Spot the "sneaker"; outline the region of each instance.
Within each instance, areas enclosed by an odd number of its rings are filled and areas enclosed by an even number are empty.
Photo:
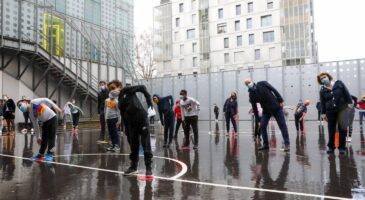
[[[198,145],[194,145],[193,149],[196,150],[198,149]]]
[[[124,176],[128,176],[138,173],[137,169],[136,168],[131,166],[131,167],[128,168],[127,171],[124,172]]]
[[[334,153],[334,149],[329,149],[325,152],[328,154],[333,154]]]
[[[44,158],[45,161],[52,162],[53,160],[53,155],[49,153],[45,155]]]
[[[106,148],[107,151],[114,151],[114,145],[111,146]]]
[[[352,140],[352,138],[351,137],[347,137],[346,141],[349,142],[353,141]]]
[[[39,154],[35,154],[37,155],[32,156],[31,159],[37,161],[43,160],[43,158],[44,160],[43,155]]]
[[[339,149],[339,153],[342,155],[346,154],[346,150],[344,149]]]
[[[120,147],[117,145],[115,145],[112,149],[111,151],[118,152],[120,152]]]
[[[290,147],[287,145],[285,145],[281,150],[285,152],[289,152],[290,151]]]
[[[259,151],[268,150],[269,148],[269,146],[262,146],[258,148]]]

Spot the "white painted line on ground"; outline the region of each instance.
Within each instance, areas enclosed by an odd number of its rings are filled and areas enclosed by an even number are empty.
[[[154,158],[165,159],[170,160],[177,163],[181,165],[182,169],[178,174],[168,179],[174,180],[179,178],[184,175],[187,171],[187,165],[184,163],[178,160],[166,157],[156,156],[154,156]],[[117,154],[100,153],[96,154],[80,154],[62,155],[58,155],[53,157],[59,157],[76,156],[89,156],[106,155],[118,155],[129,156],[129,154]],[[143,155],[140,155],[140,157],[143,157]]]
[[[181,179],[164,177],[154,176],[155,179],[157,179],[169,181],[173,181],[187,183],[208,186],[225,188],[229,188],[233,189],[242,190],[256,191],[274,193],[288,195],[300,196],[318,198],[323,199],[344,200],[351,200],[350,198],[346,198],[331,196],[313,194],[296,192],[285,191],[269,189],[258,188],[252,187],[238,186],[221,184],[205,182],[201,182]],[[124,174],[124,172],[117,171],[90,167],[71,164],[55,162],[42,162],[44,163],[48,163],[67,166],[85,169],[101,171],[120,174]],[[31,160],[30,158],[26,158],[18,156],[8,155],[4,154],[0,154],[0,156],[20,159]],[[106,155],[116,155],[114,154],[103,154]],[[93,154],[96,155],[101,155],[99,154]],[[79,155],[83,155],[83,154],[77,154]],[[89,154],[85,154],[84,155],[88,155]],[[121,154],[116,154],[119,155]]]

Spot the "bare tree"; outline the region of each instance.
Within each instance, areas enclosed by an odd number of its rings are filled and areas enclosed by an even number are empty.
[[[135,43],[135,53],[136,71],[138,78],[147,79],[151,79],[153,76],[153,74],[156,69],[156,62],[154,61],[153,52],[153,39],[152,34],[151,34],[147,32],[144,32],[136,38]]]

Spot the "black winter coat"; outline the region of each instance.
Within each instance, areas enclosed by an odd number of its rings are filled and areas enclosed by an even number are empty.
[[[123,88],[120,94],[118,99],[119,103],[119,107],[121,114],[123,120],[125,124],[129,124],[138,125],[148,120],[147,113],[147,112],[140,101],[136,94],[138,92],[142,93],[144,96],[146,100],[148,107],[153,107],[150,94],[147,91],[146,87],[143,85],[139,85],[137,86],[132,86]]]
[[[164,121],[165,121],[163,114],[165,114],[172,113],[173,111],[174,101],[172,96],[170,95],[165,97],[161,97],[157,95],[153,95],[157,97],[159,101],[158,102],[157,107],[158,105],[158,109],[160,120],[162,125],[164,125]]]
[[[224,113],[225,111],[225,114],[231,116],[235,116],[238,112],[238,105],[237,100],[235,100],[231,101],[231,98],[228,98],[225,102],[223,110]]]
[[[264,113],[275,114],[279,109],[283,108],[279,105],[284,101],[282,97],[276,89],[266,81],[260,81],[255,84],[254,89],[249,89],[249,97],[255,116],[256,120],[260,118],[258,112],[257,106],[256,103],[260,103]]]
[[[109,91],[105,89],[98,93],[98,114],[104,113],[105,103],[105,101],[108,97],[109,99]]]
[[[347,104],[352,104],[352,99],[350,94],[348,90],[342,81],[338,80],[334,83],[332,89],[322,86],[320,90],[320,97],[322,112],[322,114],[330,113],[334,113],[339,111],[347,107],[349,105]]]

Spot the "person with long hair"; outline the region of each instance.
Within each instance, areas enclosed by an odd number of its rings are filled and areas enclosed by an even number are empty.
[[[226,129],[227,131],[226,136],[229,136],[230,125],[230,121],[232,123],[234,131],[235,132],[231,134],[233,134],[236,136],[238,135],[237,130],[237,126],[238,112],[239,114],[238,109],[237,96],[236,92],[232,92],[230,97],[226,100],[223,109],[224,115],[226,119]]]

